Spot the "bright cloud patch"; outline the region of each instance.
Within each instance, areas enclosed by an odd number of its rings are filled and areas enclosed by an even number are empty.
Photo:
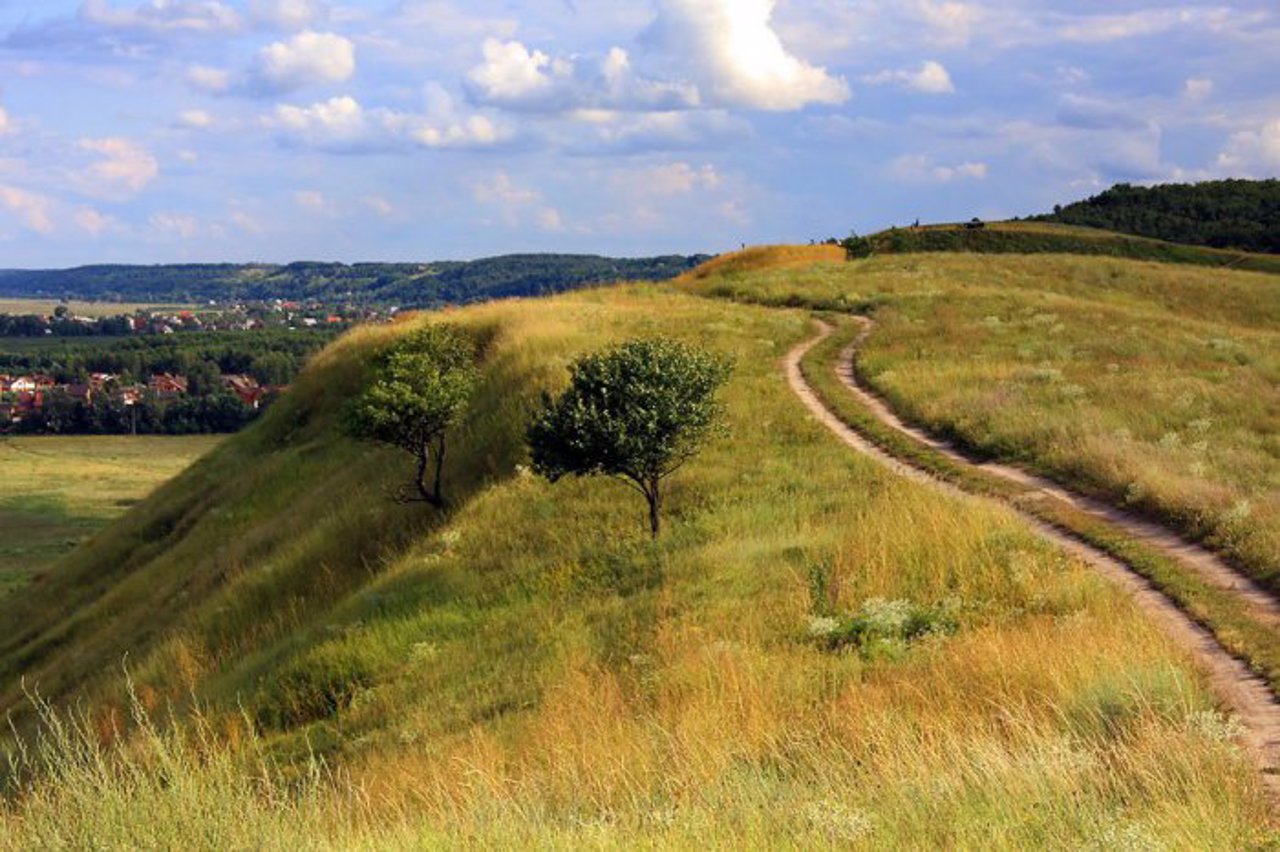
[[[100,159],[82,172],[80,177],[82,186],[89,194],[115,198],[131,196],[141,191],[159,175],[159,163],[152,154],[129,140],[118,137],[96,139],[81,139],[78,146],[83,150],[98,155]]]
[[[326,4],[312,0],[251,0],[249,10],[254,21],[283,30],[300,30],[305,29],[328,17],[328,8]]]
[[[79,18],[88,23],[107,28],[138,31],[156,34],[183,32],[203,34],[234,33],[242,27],[241,15],[229,5],[215,0],[152,0],[132,8],[114,6],[107,0],[84,0],[79,11]]]
[[[1268,177],[1280,172],[1280,118],[1265,124],[1256,131],[1246,131],[1234,134],[1230,139],[1226,148],[1218,158],[1217,165],[1224,173],[1240,176]]]
[[[43,234],[51,233],[55,228],[51,213],[52,202],[47,197],[8,185],[0,185],[0,204],[14,215],[25,228]]]
[[[909,155],[895,159],[890,166],[890,175],[899,179],[915,182],[948,183],[961,180],[984,180],[988,175],[988,165],[980,162],[966,162],[955,165],[945,165],[939,164],[929,157],[921,155]]]
[[[949,94],[955,92],[955,87],[947,68],[933,60],[924,62],[918,70],[907,70],[885,71],[862,78],[865,83],[872,85],[898,84],[913,90],[928,94]]]
[[[366,110],[354,97],[342,96],[308,106],[280,105],[263,123],[275,129],[291,144],[322,149],[358,150],[381,150],[410,147],[443,148],[481,148],[495,145],[506,137],[505,132],[487,116],[460,114],[451,98],[442,90],[434,86],[427,89],[425,111],[418,113],[381,109]]]
[[[341,83],[350,80],[356,72],[355,48],[351,41],[340,35],[307,31],[267,46],[259,54],[257,64],[252,74],[253,82],[262,88],[275,91],[287,91],[311,85]]]
[[[688,65],[705,97],[719,104],[777,111],[798,110],[810,104],[840,104],[850,97],[846,82],[790,53],[770,24],[776,0],[659,0],[659,13],[648,37],[674,60]]]

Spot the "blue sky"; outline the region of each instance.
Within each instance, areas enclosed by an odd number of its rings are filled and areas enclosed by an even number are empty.
[[[431,260],[524,251],[579,251],[626,255],[725,250],[743,243],[799,241],[909,222],[1029,214],[1115,184],[1280,174],[1280,10],[1273,1],[1191,3],[914,0],[162,0],[0,1],[0,267],[56,267],[98,262]]]

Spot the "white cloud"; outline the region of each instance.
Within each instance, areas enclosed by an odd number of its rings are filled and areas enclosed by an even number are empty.
[[[309,212],[332,216],[336,213],[336,209],[328,197],[322,192],[315,190],[302,190],[294,194],[295,203],[301,208]]]
[[[132,141],[119,137],[81,139],[78,144],[82,150],[98,155],[100,159],[85,169],[80,176],[80,182],[85,191],[91,194],[115,198],[128,197],[141,191],[159,175],[159,164],[152,154]]]
[[[377,195],[367,195],[362,200],[363,204],[381,218],[389,218],[395,215],[396,209],[394,205],[384,197]]]
[[[540,51],[531,51],[517,41],[504,42],[494,39],[487,39],[483,46],[484,63],[470,71],[467,78],[487,100],[495,102],[518,102],[549,91],[554,87],[556,78],[567,79],[572,76],[573,66],[565,60],[555,60]]]
[[[919,70],[888,70],[863,77],[862,81],[870,85],[898,84],[913,90],[928,94],[949,94],[955,92],[955,87],[947,69],[937,61],[930,60],[923,63]]]
[[[930,30],[933,41],[953,46],[961,46],[969,43],[974,29],[984,17],[984,10],[974,4],[969,3],[932,0],[917,0],[909,6],[918,17]]]
[[[52,216],[53,201],[48,197],[19,188],[7,185],[0,185],[0,204],[9,209],[27,229],[44,235],[53,232],[55,228]]]
[[[115,220],[91,207],[83,206],[76,210],[72,217],[73,222],[84,231],[94,237],[99,236],[107,230],[115,225]]]
[[[789,52],[770,24],[776,0],[658,0],[658,16],[646,37],[675,64],[687,66],[707,102],[775,111],[797,110],[811,104],[839,104],[847,100],[850,92],[844,80],[830,75],[825,69],[811,65]]]
[[[178,125],[185,128],[197,130],[203,130],[208,129],[213,126],[214,121],[213,116],[207,111],[196,109],[182,111],[179,115],[177,121]]]
[[[698,190],[708,191],[717,189],[724,181],[713,165],[694,166],[686,162],[675,162],[622,174],[618,176],[619,182],[636,194],[658,196],[672,196],[685,195]]]
[[[231,84],[231,74],[225,70],[207,66],[196,65],[189,68],[186,75],[187,82],[196,89],[213,93],[219,93],[227,91]]]
[[[1215,89],[1215,84],[1213,80],[1205,78],[1191,78],[1185,81],[1183,93],[1185,98],[1194,102],[1202,102],[1208,99],[1213,93]]]
[[[1226,147],[1217,160],[1218,169],[1226,174],[1238,177],[1274,177],[1280,174],[1280,119],[1274,119],[1255,130],[1242,131],[1231,136]]]
[[[517,185],[505,170],[499,170],[490,177],[476,182],[472,186],[473,197],[478,203],[512,206],[526,205],[536,203],[541,200],[541,195],[534,190]]]
[[[984,180],[988,175],[989,170],[987,164],[979,162],[965,162],[952,166],[938,164],[930,157],[923,155],[907,155],[895,159],[890,165],[889,172],[891,176],[902,180],[914,182],[948,183],[961,180]]]
[[[564,230],[565,225],[561,213],[554,208],[547,207],[536,210],[534,220],[538,227],[545,231],[554,232],[558,232]]]
[[[1244,11],[1223,6],[1206,8],[1170,7],[1165,6],[1118,14],[1088,15],[1071,18],[1057,29],[1057,36],[1069,42],[1100,43],[1159,35],[1176,30],[1192,30],[1207,33],[1242,33],[1270,20],[1269,13]]]
[[[306,29],[327,19],[330,13],[328,4],[314,0],[251,0],[248,11],[255,22],[279,29],[293,31]]]
[[[243,24],[241,16],[234,8],[217,0],[150,0],[135,7],[115,7],[107,0],[83,0],[78,13],[80,20],[100,27],[154,34],[180,33],[209,34],[235,33],[241,29]]]
[[[357,70],[354,44],[349,39],[336,34],[305,31],[286,40],[273,43],[263,48],[258,55],[257,62],[250,76],[250,88],[272,91],[287,91],[313,85],[342,83],[351,79]]]
[[[201,228],[199,220],[192,215],[163,212],[152,215],[148,220],[151,228],[155,231],[167,236],[176,236],[185,240],[192,239],[200,233]]]
[[[499,143],[507,137],[507,132],[487,116],[459,114],[453,101],[443,89],[435,85],[427,87],[425,112],[413,113],[384,109],[367,110],[353,97],[341,96],[307,106],[278,105],[264,123],[282,133],[289,141],[310,147],[346,150],[378,150],[415,146],[431,148],[485,148]]]

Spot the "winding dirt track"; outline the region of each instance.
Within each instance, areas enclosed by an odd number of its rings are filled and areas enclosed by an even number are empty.
[[[1002,502],[968,493],[892,456],[848,426],[822,402],[803,377],[800,364],[806,354],[832,334],[831,325],[818,321],[819,335],[791,350],[783,363],[789,385],[819,421],[845,443],[900,475],[967,499],[997,503],[1016,512],[1037,533],[1083,560],[1125,591],[1150,618],[1197,661],[1222,704],[1234,714],[1245,728],[1244,745],[1257,765],[1271,802],[1280,807],[1280,705],[1266,683],[1220,645],[1213,635],[1190,618],[1145,579],[1108,554]],[[950,446],[902,423],[883,402],[859,386],[851,367],[856,348],[870,330],[870,321],[864,321],[864,334],[841,354],[836,370],[842,382],[880,421],[948,455],[953,461],[1041,489],[1048,498],[1061,499],[1123,527],[1128,532],[1192,568],[1207,579],[1240,595],[1260,616],[1280,618],[1276,600],[1203,549],[1188,544],[1166,530],[1128,516],[1017,469],[998,465],[976,464]]]

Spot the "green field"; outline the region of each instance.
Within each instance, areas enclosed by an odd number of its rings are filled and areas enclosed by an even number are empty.
[[[363,385],[372,353],[425,318],[351,333],[317,358],[280,403],[75,553],[16,607],[0,605],[0,705],[32,723],[17,676],[57,703],[85,701],[83,730],[54,740],[25,795],[0,809],[0,848],[84,847],[919,848],[1251,848],[1274,836],[1259,781],[1190,661],[1119,592],[997,505],[942,494],[892,474],[843,446],[812,418],[779,375],[778,359],[812,333],[808,312],[744,306],[651,285],[456,310],[447,319],[485,343],[482,388],[453,439],[446,485],[458,502],[448,515],[394,504],[387,496],[406,471],[398,454],[350,442],[338,429],[343,404]],[[650,545],[640,498],[609,480],[546,482],[527,475],[524,429],[542,391],[562,386],[569,359],[620,339],[658,334],[700,343],[732,357],[737,365],[725,395],[732,430],[674,478],[665,537]],[[887,638],[833,653],[814,637],[825,616],[857,612],[883,626]],[[120,748],[103,743],[134,707],[182,714],[194,699],[202,712],[173,734],[146,728]],[[945,613],[955,628],[910,640],[895,633],[907,612]],[[119,673],[127,651],[133,698]]]
[[[111,522],[164,481],[176,475],[220,442],[221,437],[57,437],[0,437],[0,595],[22,585],[91,534]]]
[[[90,302],[78,301],[62,302],[44,299],[22,299],[0,298],[0,314],[23,315],[52,315],[56,307],[65,304],[72,315],[95,318],[131,314],[146,310],[159,311],[172,311],[189,310],[194,306],[187,304],[170,304],[107,302]]]

